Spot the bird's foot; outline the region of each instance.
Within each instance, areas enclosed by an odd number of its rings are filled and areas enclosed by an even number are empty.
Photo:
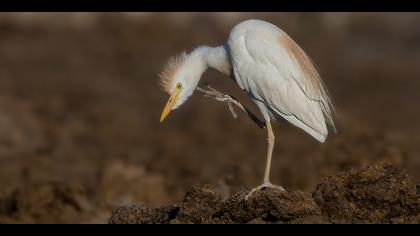
[[[269,188],[276,189],[280,191],[285,191],[285,189],[281,186],[272,184],[268,182],[266,183],[264,183],[254,188],[245,196],[245,200],[247,201],[252,194],[265,188]]]
[[[232,96],[225,94],[222,93],[213,88],[209,85],[206,85],[207,89],[203,89],[199,87],[195,88],[199,91],[204,94],[205,98],[206,97],[212,98],[220,102],[226,102],[228,105],[229,109],[232,114],[233,117],[237,119],[237,115],[233,108],[232,103],[233,102],[237,102]]]
[[[204,89],[197,86],[196,90],[200,92],[205,96],[203,97],[211,98],[215,99],[217,101],[226,103],[232,115],[235,119],[238,117],[233,107],[233,105],[237,106],[237,108],[241,109],[250,118],[261,128],[266,128],[266,126],[265,122],[263,122],[255,115],[250,111],[243,106],[237,99],[230,95],[224,94],[211,87],[212,86],[208,85],[205,87],[208,89]]]
[[[224,94],[211,87],[210,85],[206,85],[207,89],[203,89],[199,87],[198,87],[195,89],[203,93],[205,97],[209,97],[221,102],[227,102],[233,98],[230,95]]]

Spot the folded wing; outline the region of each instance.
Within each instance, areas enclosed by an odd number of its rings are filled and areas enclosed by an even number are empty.
[[[333,107],[331,99],[315,67],[310,59],[302,49],[285,33],[274,25],[268,24],[258,25],[244,29],[234,42],[238,45],[234,45],[232,57],[235,63],[233,63],[235,74],[239,78],[241,87],[247,90],[257,99],[264,102],[270,109],[273,112],[281,116],[296,126],[301,128],[323,143],[328,134],[327,124],[335,131],[333,119]]]

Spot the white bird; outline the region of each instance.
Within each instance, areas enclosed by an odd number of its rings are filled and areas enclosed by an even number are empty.
[[[254,192],[266,187],[284,190],[281,186],[270,184],[270,169],[275,137],[272,128],[271,121],[281,117],[305,131],[321,143],[325,142],[328,132],[327,124],[335,133],[336,131],[333,120],[334,107],[326,88],[310,58],[285,32],[271,23],[260,20],[246,20],[236,25],[231,31],[227,43],[218,47],[200,46],[188,54],[184,53],[170,60],[160,77],[164,90],[169,93],[170,97],[162,113],[160,120],[162,122],[171,111],[182,105],[197,88],[208,96],[212,96],[220,101],[233,102],[244,110],[250,115],[247,109],[244,109],[241,104],[228,95],[224,95],[216,91],[204,90],[197,87],[203,73],[209,68],[213,68],[234,79],[239,86],[243,89],[260,110],[264,119],[268,134],[268,147],[265,172],[263,183],[250,191],[247,198]]]

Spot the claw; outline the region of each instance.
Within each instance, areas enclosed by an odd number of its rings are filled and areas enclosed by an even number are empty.
[[[209,85],[206,85],[207,90],[199,87],[197,87],[197,90],[203,93],[205,98],[212,98],[220,102],[226,102],[228,105],[228,107],[232,115],[236,120],[237,116],[237,115],[232,105],[233,98],[229,95],[224,94],[216,90]]]
[[[235,105],[251,118],[260,128],[265,128],[265,123],[263,122],[255,115],[247,109],[238,101],[234,97],[230,95],[224,94],[211,87],[210,85],[206,84],[206,89],[204,89],[198,86],[197,85],[196,90],[202,93],[204,97],[208,98],[212,98],[220,102],[226,102],[230,111],[232,115],[236,120],[237,116],[237,115],[233,107],[233,105]]]
[[[252,194],[257,191],[259,191],[265,188],[269,188],[276,189],[280,191],[285,191],[285,190],[282,186],[274,185],[270,183],[264,183],[252,189],[245,197],[245,201],[247,201]]]

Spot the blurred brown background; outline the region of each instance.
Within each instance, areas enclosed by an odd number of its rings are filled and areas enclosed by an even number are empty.
[[[158,85],[158,75],[169,57],[204,44],[215,46],[224,43],[231,28],[242,20],[256,18],[270,21],[288,33],[314,60],[335,102],[338,112],[336,119],[338,134],[329,136],[325,144],[318,143],[307,134],[285,122],[275,124],[276,143],[272,166],[272,182],[290,189],[313,191],[320,179],[343,170],[381,162],[392,164],[409,175],[416,182],[420,182],[420,109],[420,13],[0,13],[0,222],[44,222],[105,223],[114,207],[125,204],[143,204],[154,206],[173,203],[181,198],[186,189],[195,184],[207,184],[226,196],[242,188],[249,188],[260,184],[264,172],[266,145],[266,132],[258,128],[241,113],[237,120],[232,118],[226,106],[195,94],[184,106],[172,113],[163,124],[159,123],[160,113],[168,97]],[[202,81],[238,97],[254,111],[255,107],[234,83],[215,71],[207,71]]]

